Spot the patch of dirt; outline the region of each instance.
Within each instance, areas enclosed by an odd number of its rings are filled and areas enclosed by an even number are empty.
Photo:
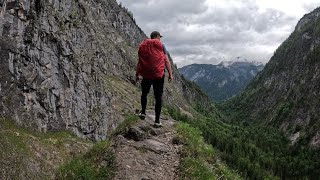
[[[164,180],[178,179],[177,172],[177,168],[180,162],[180,158],[179,153],[182,145],[173,144],[172,141],[175,136],[174,120],[166,118],[161,120],[163,127],[159,128],[153,128],[154,118],[153,112],[147,112],[147,116],[145,120],[141,120],[122,135],[118,135],[113,141],[116,155],[117,171],[115,178],[115,180],[124,180],[128,179],[133,180]]]

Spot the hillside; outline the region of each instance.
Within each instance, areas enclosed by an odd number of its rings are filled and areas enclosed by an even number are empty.
[[[191,120],[187,121],[202,130],[205,140],[220,152],[220,156],[229,166],[238,170],[242,177],[246,179],[319,179],[320,175],[319,101],[320,59],[320,8],[318,8],[306,15],[298,22],[293,33],[281,44],[265,67],[248,85],[241,94],[221,103],[217,106],[221,113],[212,116],[207,116],[201,121],[194,122]]]
[[[249,82],[257,73],[263,69],[264,65],[246,61],[239,61],[237,62],[222,62],[218,65],[204,64],[193,64],[189,65],[179,68],[179,72],[187,79],[196,83],[203,91],[207,93],[210,98],[215,101],[222,101],[227,99],[233,96],[238,94]]]
[[[320,61],[320,8],[318,8],[306,15],[298,22],[293,33],[281,45],[275,52],[270,61],[263,70],[247,87],[241,95],[234,98],[225,104],[224,107],[231,116],[234,122],[244,121],[252,124],[252,122],[271,126],[281,129],[289,138],[293,144],[297,144],[316,148],[320,148],[320,130],[319,121],[320,117],[319,108],[320,101],[319,100]]]
[[[244,175],[252,179],[318,179],[320,175],[320,157],[319,106],[320,54],[320,8],[318,8],[306,15],[298,22],[293,33],[280,45],[264,68],[249,84],[241,94],[217,106],[226,116],[226,121],[232,125],[226,128],[223,132],[220,128],[217,134],[213,133],[206,136],[225,154],[224,159],[227,161],[229,166],[235,167],[244,173]]]

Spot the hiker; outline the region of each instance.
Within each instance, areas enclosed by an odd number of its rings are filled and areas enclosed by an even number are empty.
[[[144,40],[139,46],[138,54],[139,58],[136,71],[136,81],[139,82],[142,78],[141,85],[142,92],[141,99],[141,106],[142,108],[139,114],[140,119],[145,119],[146,113],[147,100],[147,96],[149,92],[152,84],[154,93],[155,101],[155,120],[154,127],[161,127],[162,125],[160,121],[160,116],[162,105],[162,97],[164,84],[165,72],[165,66],[168,71],[169,77],[168,75],[168,80],[170,83],[173,79],[172,73],[171,64],[167,56],[167,52],[165,46],[161,43],[160,38],[162,37],[159,32],[153,31],[150,35],[150,39]]]

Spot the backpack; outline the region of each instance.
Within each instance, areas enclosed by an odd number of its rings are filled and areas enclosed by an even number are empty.
[[[147,79],[158,79],[162,78],[164,74],[165,62],[165,55],[163,51],[163,46],[159,39],[145,39],[139,46],[138,55],[139,59],[137,73],[138,74]]]

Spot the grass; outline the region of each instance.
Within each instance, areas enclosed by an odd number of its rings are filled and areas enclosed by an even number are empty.
[[[57,179],[63,179],[61,180],[68,179],[75,180],[79,179],[83,180],[110,179],[114,176],[116,170],[115,165],[115,155],[110,145],[110,141],[104,141],[98,142],[86,153],[82,155],[75,158],[59,167],[57,174]],[[126,131],[128,127],[130,127],[138,121],[138,117],[134,115],[125,115],[125,120],[119,124],[117,128],[113,131],[108,139],[110,139],[119,134],[121,134]]]
[[[71,133],[66,131],[42,133],[38,132],[34,132],[31,130],[17,126],[12,120],[8,119],[0,118],[0,146],[1,149],[0,154],[0,172],[5,172],[5,174],[0,174],[0,179],[5,179],[9,178],[20,179],[22,174],[28,174],[25,178],[32,179],[54,179],[109,179],[113,176],[115,169],[115,158],[108,141],[98,142],[88,151],[89,147],[91,147],[93,143],[76,137]],[[126,115],[124,120],[113,133],[115,135],[124,132],[128,127],[137,122],[138,117],[133,115]],[[28,162],[34,162],[36,167],[29,166]],[[5,166],[8,162],[11,166]]]
[[[215,162],[214,153],[213,147],[205,143],[201,135],[201,132],[197,129],[190,126],[189,124],[185,123],[179,123],[177,126],[177,137],[184,145],[185,143],[185,147],[182,152],[184,157],[191,157],[205,161],[210,162]]]
[[[239,173],[229,167],[223,162],[220,160],[219,155],[212,146],[207,144],[204,139],[202,132],[199,128],[203,128],[201,124],[205,123],[206,120],[200,114],[195,118],[191,118],[183,114],[178,110],[174,108],[168,106],[166,108],[171,117],[179,121],[176,126],[177,135],[174,140],[175,141],[184,144],[183,148],[181,152],[181,162],[179,168],[178,167],[180,179],[199,179],[203,180],[218,179],[242,179],[239,174]]]
[[[209,162],[213,162],[215,161],[213,148],[210,146],[204,143],[203,139],[199,130],[192,127],[186,123],[178,123],[176,127],[177,133],[176,141],[178,141],[185,145],[184,146],[181,153],[182,159],[179,168],[179,175],[181,179],[214,179],[215,175],[210,167],[206,165],[208,161]]]
[[[180,179],[198,179],[207,180],[223,178],[224,179],[242,179],[237,173],[226,166],[221,162],[218,161],[216,154],[212,146],[205,143],[200,130],[193,127],[186,123],[180,122],[176,125],[177,135],[174,141],[184,144],[181,154],[182,159],[178,169],[179,173]]]
[[[115,136],[123,133],[127,131],[129,127],[130,127],[134,124],[139,120],[139,117],[135,115],[125,115],[125,117],[124,121],[119,124],[115,130],[111,133],[111,137],[110,138],[114,137]]]
[[[73,157],[86,151],[93,144],[90,142],[76,137],[69,132],[63,131],[59,132],[41,133],[17,126],[12,119],[0,118],[0,149],[1,147],[0,156],[0,179],[20,179],[22,177],[29,179],[53,179],[55,175],[54,172],[57,167],[65,161]]]
[[[185,157],[180,164],[179,168],[180,174],[180,179],[199,179],[212,180],[216,179],[215,176],[215,175],[212,170],[206,164],[200,160],[193,158],[189,157]]]
[[[76,180],[80,179],[85,180],[105,179],[109,179],[113,177],[115,172],[115,156],[111,149],[109,141],[102,141],[95,144],[88,152],[83,155],[76,158],[61,166],[58,170],[56,179],[61,179]]]

